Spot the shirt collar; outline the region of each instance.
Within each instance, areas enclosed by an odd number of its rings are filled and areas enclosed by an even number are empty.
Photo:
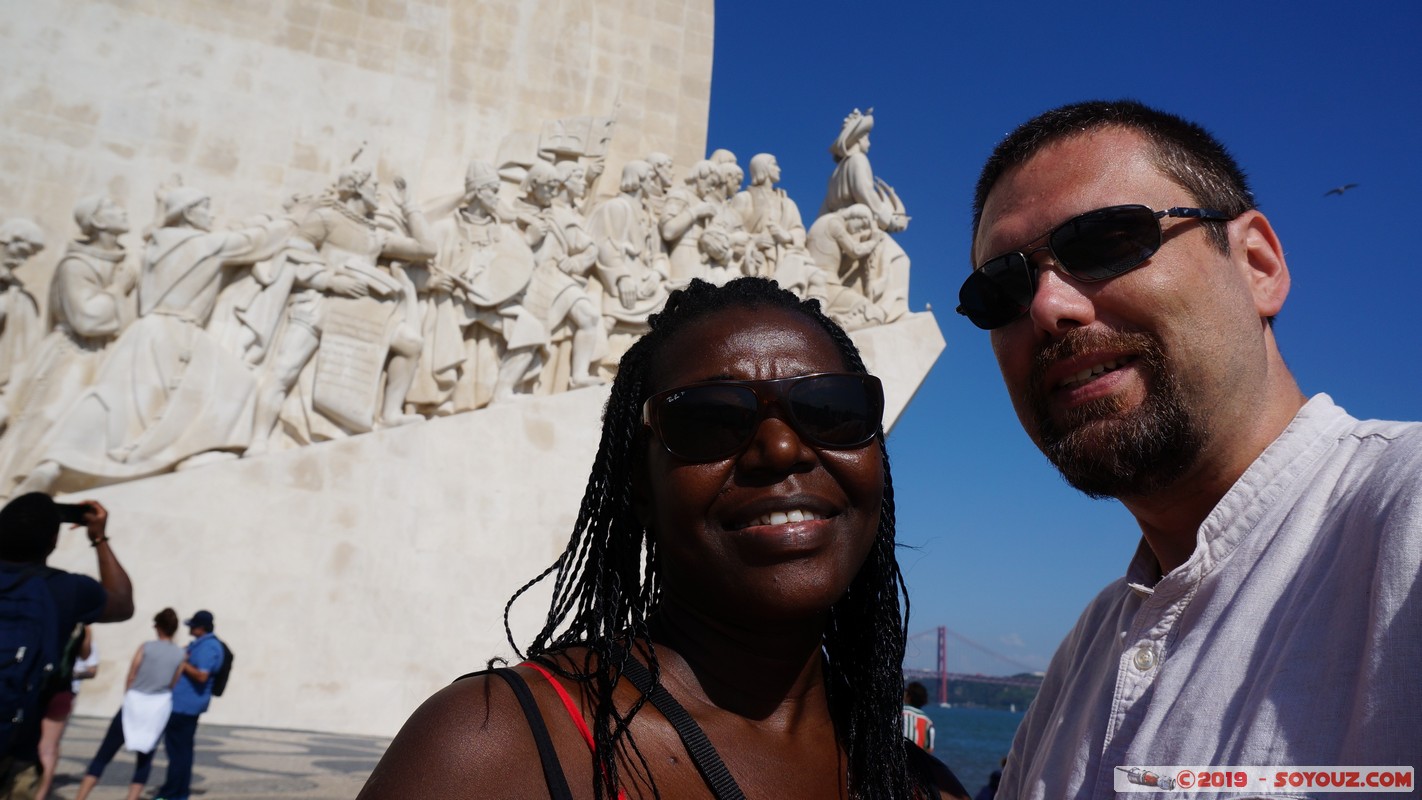
[[[1205,519],[1198,530],[1196,547],[1190,558],[1168,576],[1161,576],[1159,563],[1143,536],[1127,568],[1125,580],[1129,588],[1140,597],[1152,596],[1160,583],[1178,574],[1184,584],[1193,583],[1228,556],[1255,526],[1271,504],[1257,501],[1275,484],[1290,481],[1302,470],[1308,468],[1336,436],[1336,429],[1351,422],[1352,418],[1326,394],[1319,393],[1308,400],[1281,434],[1256,458]]]

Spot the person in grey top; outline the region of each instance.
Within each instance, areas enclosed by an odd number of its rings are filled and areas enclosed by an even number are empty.
[[[1052,660],[1040,692],[1017,731],[996,799],[1114,798],[1151,774],[1159,788],[1261,797],[1331,796],[1333,787],[1410,785],[1422,760],[1422,579],[1422,424],[1354,419],[1323,394],[1306,397],[1283,359],[1273,323],[1289,292],[1290,275],[1279,238],[1256,204],[1241,169],[1220,143],[1196,124],[1131,101],[1093,101],[1047,111],[1006,136],[985,165],[976,190],[972,270],[960,291],[960,312],[987,331],[1010,397],[1025,431],[1072,486],[1093,497],[1118,499],[1137,520],[1143,537],[1125,574],[1093,599]]]
[[[75,800],[85,800],[98,782],[105,768],[121,746],[127,744],[129,749],[137,751],[137,762],[128,792],[128,800],[138,800],[148,778],[157,741],[164,728],[171,709],[171,692],[185,657],[183,650],[172,641],[179,623],[177,612],[167,607],[153,617],[157,639],[145,642],[136,652],[130,667],[123,707],[115,716],[81,783]]]

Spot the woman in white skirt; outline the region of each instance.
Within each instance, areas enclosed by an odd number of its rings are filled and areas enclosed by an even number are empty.
[[[80,785],[76,800],[85,800],[98,782],[104,770],[121,745],[137,754],[137,763],[129,789],[128,800],[138,800],[150,771],[153,754],[171,711],[171,691],[178,678],[180,668],[185,657],[182,649],[172,642],[179,623],[177,612],[166,607],[153,618],[157,639],[142,644],[135,654],[129,671],[122,708],[114,718]]]

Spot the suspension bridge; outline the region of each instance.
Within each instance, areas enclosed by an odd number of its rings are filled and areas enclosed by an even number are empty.
[[[908,642],[911,648],[916,642],[923,642],[936,635],[937,652],[936,669],[912,668],[906,665],[902,670],[906,679],[932,682],[937,688],[936,696],[941,703],[949,697],[948,688],[949,681],[958,681],[1030,688],[1038,688],[1041,683],[1041,667],[1030,665],[991,649],[945,626],[939,626],[935,629],[908,635]],[[978,674],[949,672],[947,665],[948,642],[949,638],[991,657],[999,662],[1018,668],[1020,672],[1034,674],[1013,676],[997,676]]]

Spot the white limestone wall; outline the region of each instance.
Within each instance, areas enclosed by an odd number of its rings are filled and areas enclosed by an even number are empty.
[[[469,159],[493,160],[502,137],[514,131],[539,131],[545,121],[573,115],[618,115],[601,191],[614,193],[621,164],[655,149],[668,152],[683,166],[704,157],[712,62],[713,0],[91,0],[0,0],[0,220],[26,215],[45,228],[51,246],[19,272],[37,298],[43,298],[54,265],[75,231],[70,214],[77,198],[104,191],[127,206],[136,232],[152,221],[155,187],[174,174],[211,193],[219,221],[231,222],[277,208],[290,193],[321,191],[365,142],[364,162],[388,185],[391,176],[403,173],[420,199],[458,191]]]
[[[567,542],[598,441],[605,387],[539,398],[254,459],[221,463],[90,492],[110,509],[113,549],[134,580],[137,613],[130,622],[94,626],[103,666],[79,696],[77,714],[109,716],[118,708],[129,659],[142,641],[152,637],[151,616],[169,604],[185,618],[200,607],[215,613],[217,632],[237,653],[232,683],[205,719],[218,723],[391,736],[420,701],[463,672],[479,669],[490,656],[509,654],[502,627],[502,608],[516,588],[552,562]],[[854,333],[872,371],[885,379],[889,425],[898,417],[945,345],[932,313],[920,313],[892,325]],[[51,565],[95,575],[94,553],[79,533],[64,533]],[[516,607],[515,634],[521,643],[530,638],[546,609],[546,592]]]

